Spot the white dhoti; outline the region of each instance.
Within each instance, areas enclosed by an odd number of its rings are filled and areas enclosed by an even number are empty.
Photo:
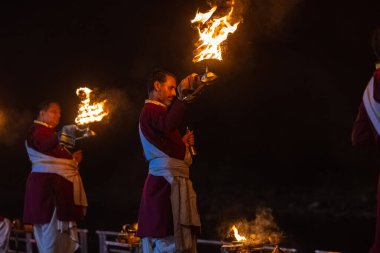
[[[175,245],[174,238],[173,236],[169,236],[167,237],[161,238],[157,238],[145,237],[141,239],[142,247],[143,252],[146,253],[174,253],[175,251]]]
[[[3,221],[0,221],[0,253],[4,253],[8,252],[8,243],[11,230],[11,222],[7,219],[5,217]]]
[[[55,209],[50,223],[44,224],[35,224],[33,227],[34,236],[37,244],[38,249],[40,253],[73,253],[79,246],[78,234],[76,224],[75,222],[64,222],[57,220],[56,209]]]

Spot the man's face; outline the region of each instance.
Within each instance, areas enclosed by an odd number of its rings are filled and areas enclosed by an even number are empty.
[[[156,91],[157,93],[157,97],[161,103],[165,104],[166,106],[170,106],[176,96],[176,82],[175,78],[169,75],[167,75],[166,78],[166,82],[162,83],[159,83],[158,87]]]
[[[48,124],[52,126],[52,127],[56,127],[59,123],[59,122],[61,115],[61,110],[59,105],[55,103],[50,103],[49,107],[45,110],[41,110],[39,116],[39,120]]]

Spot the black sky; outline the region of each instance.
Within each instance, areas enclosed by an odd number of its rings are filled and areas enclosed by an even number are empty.
[[[359,150],[351,148],[350,131],[365,87],[374,69],[375,58],[370,47],[371,32],[380,24],[380,1],[340,1],[272,0],[268,1],[248,0],[244,2],[244,21],[229,39],[223,61],[210,63],[210,69],[219,75],[219,81],[188,109],[186,124],[194,129],[199,156],[195,160],[191,173],[198,193],[205,237],[217,238],[216,227],[230,219],[253,218],[255,207],[267,206],[273,209],[275,216],[288,235],[290,245],[307,248],[326,247],[354,252],[369,247],[374,230],[375,193],[379,162],[373,149]],[[61,101],[63,112],[61,124],[70,124],[76,115],[77,100],[74,89],[84,84],[118,94],[120,108],[110,116],[108,123],[94,126],[99,135],[83,144],[85,158],[81,168],[90,203],[89,216],[83,225],[92,228],[119,229],[122,223],[136,221],[140,194],[146,173],[146,167],[138,137],[138,116],[146,95],[145,80],[148,73],[156,66],[164,67],[178,75],[179,79],[192,72],[202,73],[201,65],[191,62],[193,46],[197,35],[189,23],[198,8],[206,8],[205,1],[66,1],[42,3],[30,2],[0,3],[0,108],[6,119],[0,132],[0,149],[2,161],[0,180],[0,208],[9,217],[21,217],[25,181],[30,167],[23,145],[23,137],[34,109],[41,100],[52,97]],[[310,219],[314,221],[306,231],[318,234],[330,226],[331,233],[342,235],[334,241],[324,238],[312,240],[302,233],[302,224]],[[349,234],[343,224],[347,224],[346,220],[359,223],[365,232]]]

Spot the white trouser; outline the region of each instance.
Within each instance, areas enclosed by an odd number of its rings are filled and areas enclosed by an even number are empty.
[[[159,238],[143,237],[142,240],[142,247],[143,253],[174,253],[175,249],[174,237],[172,236],[167,236],[169,237]]]
[[[76,228],[75,223],[71,222],[62,222],[57,219],[56,210],[55,209],[50,223],[42,224],[37,224],[33,226],[34,235],[37,245],[38,249],[40,253],[72,253],[79,247],[78,240],[78,236]]]
[[[0,253],[6,253],[8,249],[8,243],[11,230],[11,222],[7,219],[5,217],[3,221],[0,221]]]

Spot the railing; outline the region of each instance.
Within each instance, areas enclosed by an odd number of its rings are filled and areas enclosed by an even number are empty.
[[[118,232],[108,231],[103,231],[97,230],[96,233],[98,234],[99,242],[99,253],[107,253],[111,252],[120,253],[139,253],[139,246],[126,243],[118,242],[117,243],[116,238],[119,234]]]
[[[98,234],[99,244],[99,253],[109,253],[113,252],[122,253],[139,253],[139,247],[135,245],[127,244],[129,243],[116,242],[116,238],[119,234],[118,232],[108,231],[103,231],[97,230],[96,233]],[[212,245],[221,246],[227,244],[231,244],[230,242],[226,242],[214,240],[197,239],[198,244]],[[296,253],[297,249],[280,247],[280,250],[287,253]],[[276,248],[272,246],[263,246],[262,250],[268,251],[272,251]]]
[[[9,238],[9,245],[8,252],[11,253],[30,253],[37,252],[36,247],[36,242],[33,235],[33,232],[31,231],[16,229],[12,229],[11,234]],[[88,252],[87,243],[87,236],[88,230],[86,229],[78,229],[79,239],[79,245],[80,243],[79,252],[82,253],[86,253]]]

